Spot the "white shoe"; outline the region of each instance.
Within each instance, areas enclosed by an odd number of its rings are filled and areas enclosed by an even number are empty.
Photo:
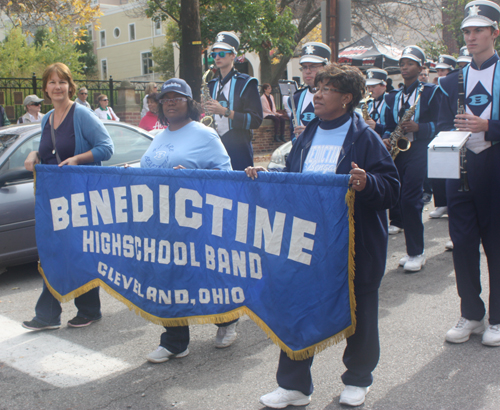
[[[404,269],[405,271],[414,272],[420,271],[425,264],[426,260],[425,256],[426,255],[423,254],[415,256],[410,256],[407,261],[404,265]]]
[[[290,405],[295,406],[305,406],[309,404],[311,400],[311,395],[308,396],[299,391],[295,390],[287,390],[280,387],[274,391],[265,395],[261,396],[260,403],[268,407],[273,408],[279,409],[284,408]]]
[[[343,391],[340,396],[340,404],[344,404],[350,406],[359,406],[364,403],[366,395],[369,391],[369,387],[361,387],[346,385]]]
[[[429,215],[430,218],[440,218],[444,215],[448,213],[448,209],[445,205],[445,207],[438,207],[433,211],[430,212]]]
[[[500,324],[496,324],[498,325],[489,325],[483,335],[482,342],[483,345],[495,347],[496,346],[500,346]]]
[[[409,259],[409,255],[405,255],[405,256],[401,258],[399,262],[399,266],[404,267],[404,266]]]
[[[392,235],[397,234],[403,231],[403,229],[396,226],[390,225],[388,229],[389,236],[390,235]]]
[[[468,320],[463,317],[461,317],[456,325],[447,332],[446,335],[445,340],[451,343],[463,343],[469,340],[471,334],[479,334],[483,333],[484,329],[484,325],[483,320],[480,321]],[[484,338],[483,341],[484,344]]]
[[[147,360],[152,363],[160,363],[168,361],[169,359],[176,358],[181,358],[187,356],[189,353],[189,349],[187,349],[181,353],[175,354],[171,352],[165,348],[161,346],[160,345],[157,349],[148,355],[147,356]]]
[[[225,348],[230,346],[235,341],[237,336],[236,329],[238,322],[236,322],[228,326],[223,327],[219,327],[217,331],[215,345],[216,348]]]
[[[453,250],[454,248],[453,242],[450,240],[446,242],[445,247],[446,250]]]

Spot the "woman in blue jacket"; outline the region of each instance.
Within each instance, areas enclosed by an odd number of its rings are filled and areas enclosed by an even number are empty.
[[[346,386],[340,397],[340,403],[355,406],[362,404],[373,380],[372,373],[378,363],[379,355],[378,314],[378,291],[385,269],[388,239],[386,210],[397,202],[400,187],[396,168],[387,150],[376,133],[370,128],[354,110],[364,93],[364,78],[359,70],[353,67],[330,64],[316,74],[314,104],[316,117],[311,121],[293,147],[287,160],[285,172],[309,172],[351,174],[349,182],[356,193],[354,217],[355,221],[355,262],[356,270],[354,282],[357,324],[355,334],[348,338],[343,360],[347,370],[341,377]],[[277,375],[278,389],[260,398],[261,403],[272,408],[283,408],[289,405],[308,405],[313,389],[311,373],[312,358],[295,362],[281,352]],[[248,167],[245,171],[249,177],[256,178],[258,173],[266,170],[261,167]]]
[[[40,142],[39,150],[30,153],[25,162],[26,170],[33,171],[36,164],[71,165],[101,165],[101,161],[109,160],[114,151],[113,143],[107,131],[101,122],[90,109],[72,101],[76,88],[69,68],[62,63],[54,63],[45,69],[42,86],[46,97],[53,104],[54,109],[45,115],[42,121],[42,136]],[[23,322],[23,327],[32,330],[58,329],[61,324],[61,303],[50,293],[44,281],[42,293],[35,308],[36,316],[30,321]],[[77,316],[69,321],[68,325],[72,327],[80,327],[87,326],[101,318],[99,291],[98,287],[74,299],[78,311]]]

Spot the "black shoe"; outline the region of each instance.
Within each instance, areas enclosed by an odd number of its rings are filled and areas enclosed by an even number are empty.
[[[432,198],[432,194],[425,192],[423,194],[423,201],[424,203],[428,203],[430,202]]]
[[[90,319],[82,317],[77,316],[69,321],[67,322],[68,326],[73,327],[83,327],[87,326],[96,321],[100,320],[102,318],[96,319]]]
[[[280,135],[279,138],[280,141],[285,142],[285,136],[284,135]]]
[[[274,137],[274,142],[280,142],[280,135],[276,134]]]
[[[30,321],[26,321],[22,323],[22,327],[26,328],[27,329],[35,331],[46,330],[50,330],[59,329],[61,325],[45,325],[39,322],[35,319],[34,319]]]

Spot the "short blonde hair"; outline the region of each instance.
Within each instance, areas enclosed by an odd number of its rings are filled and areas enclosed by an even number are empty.
[[[155,88],[158,88],[156,83],[155,82],[151,82],[149,83],[148,83],[145,90],[145,94],[148,95],[152,93],[153,93]]]
[[[46,91],[47,83],[54,73],[57,74],[58,77],[67,81],[69,85],[68,95],[71,100],[76,92],[76,84],[74,83],[72,75],[70,69],[63,63],[58,62],[50,65],[46,68],[43,74],[42,81],[42,88],[44,96],[47,100],[51,101],[50,97],[47,95]]]

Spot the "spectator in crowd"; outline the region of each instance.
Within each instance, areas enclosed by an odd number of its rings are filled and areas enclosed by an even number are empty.
[[[0,105],[0,127],[6,126],[11,124],[9,120],[3,107],[3,106]]]
[[[36,164],[52,164],[61,166],[72,165],[101,165],[101,162],[109,159],[113,153],[114,147],[108,132],[100,121],[89,111],[71,100],[77,88],[68,67],[62,63],[55,63],[45,69],[43,76],[42,88],[46,99],[52,103],[54,107],[42,120],[42,134],[38,151],[32,151],[25,161],[25,168],[32,172]],[[27,329],[35,331],[57,329],[61,326],[61,304],[52,294],[44,282],[42,291],[35,308],[36,315],[32,320],[23,322],[22,326]],[[99,292],[99,286],[73,299],[78,311],[76,317],[67,322],[69,327],[83,327],[101,319]]]
[[[166,129],[155,137],[150,146],[141,159],[141,168],[150,168],[232,170],[229,156],[220,138],[215,130],[200,123],[200,109],[192,97],[191,87],[182,79],[174,78],[164,82],[159,98],[159,119],[164,126],[169,125]],[[147,361],[154,363],[162,363],[174,358],[182,358],[189,354],[188,346],[190,338],[189,326],[165,327],[166,331],[161,336],[159,348],[147,355]],[[215,347],[222,348],[230,346],[236,338],[236,322],[218,324]]]
[[[35,95],[28,95],[25,99],[23,104],[25,108],[26,113],[18,119],[17,124],[27,123],[34,123],[41,122],[44,114],[40,112],[42,102],[45,100]]]
[[[266,119],[271,119],[274,124],[274,141],[277,142],[281,141],[285,142],[284,132],[285,130],[286,116],[277,112],[275,103],[272,94],[272,87],[269,83],[262,84],[263,93],[261,97],[261,101],[263,109],[263,117]]]
[[[88,91],[86,87],[81,87],[78,92],[78,95],[75,101],[76,102],[90,109],[91,109],[91,107],[87,100],[88,96]]]
[[[120,121],[120,119],[114,112],[112,108],[108,106],[109,102],[109,100],[107,96],[103,94],[101,94],[98,99],[98,106],[94,111],[98,118],[102,120],[109,120]]]
[[[144,117],[140,120],[139,127],[147,131],[167,128],[159,121],[158,114],[159,105],[157,99],[157,93],[152,93],[147,96],[148,111]]]
[[[147,97],[152,94],[157,93],[157,84],[153,82],[151,82],[147,84],[145,91],[145,96],[143,99],[143,107],[141,113],[141,119],[144,117],[149,110],[148,104]]]

